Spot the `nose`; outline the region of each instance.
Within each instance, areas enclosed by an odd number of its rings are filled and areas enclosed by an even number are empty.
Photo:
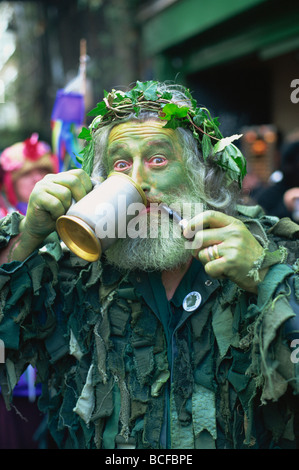
[[[131,177],[135,183],[136,183],[141,187],[144,192],[149,192],[151,187],[149,182],[148,180],[147,173],[142,161],[138,159],[136,159],[133,164],[132,172],[131,173]]]

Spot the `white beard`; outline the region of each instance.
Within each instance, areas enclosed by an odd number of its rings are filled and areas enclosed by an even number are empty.
[[[144,216],[136,217],[139,224],[138,232],[143,234],[143,238],[139,237],[135,238],[123,238],[118,240],[110,247],[105,252],[108,263],[115,265],[119,270],[131,271],[137,269],[145,271],[157,271],[172,270],[187,263],[191,258],[190,242],[183,237],[180,229],[176,222],[171,221],[167,214],[161,213],[158,220],[157,212],[153,211]],[[188,201],[188,205],[193,202],[198,210],[199,200],[198,195],[190,194],[188,190],[187,192],[179,197],[167,197],[167,204],[175,207],[179,204],[182,208],[183,200]],[[169,230],[164,230],[167,226]]]

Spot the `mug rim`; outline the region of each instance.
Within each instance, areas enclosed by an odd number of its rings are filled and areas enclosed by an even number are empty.
[[[132,183],[139,193],[145,206],[147,205],[147,199],[145,194],[143,190],[140,185],[133,180],[129,175],[115,171],[112,171],[108,174],[107,179],[112,176],[120,176],[127,179],[130,183]]]

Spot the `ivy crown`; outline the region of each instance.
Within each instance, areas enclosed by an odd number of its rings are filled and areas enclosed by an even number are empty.
[[[109,93],[105,90],[103,101],[99,102],[87,115],[95,118],[88,128],[83,127],[78,137],[86,141],[86,145],[77,158],[82,164],[82,168],[90,175],[92,171],[94,146],[93,133],[99,128],[113,122],[118,122],[132,114],[139,115],[141,111],[146,111],[156,113],[158,118],[166,122],[164,127],[174,129],[180,127],[191,130],[193,136],[196,140],[204,161],[208,159],[212,160],[226,173],[228,184],[235,181],[241,186],[246,172],[246,160],[239,149],[232,142],[243,136],[237,134],[224,138],[220,131],[218,118],[212,118],[208,109],[204,107],[197,107],[197,103],[188,89],[182,86],[168,86],[154,80],[143,82],[137,81],[135,86],[126,92],[113,89]],[[178,95],[177,89],[181,90]]]

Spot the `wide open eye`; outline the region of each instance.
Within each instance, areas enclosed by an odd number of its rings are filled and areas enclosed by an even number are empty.
[[[151,158],[148,162],[149,165],[153,167],[166,166],[168,162],[167,158],[161,155],[157,155],[152,157]]]
[[[132,163],[124,160],[119,160],[114,163],[114,167],[113,167],[115,171],[124,171],[130,169],[132,167]]]

